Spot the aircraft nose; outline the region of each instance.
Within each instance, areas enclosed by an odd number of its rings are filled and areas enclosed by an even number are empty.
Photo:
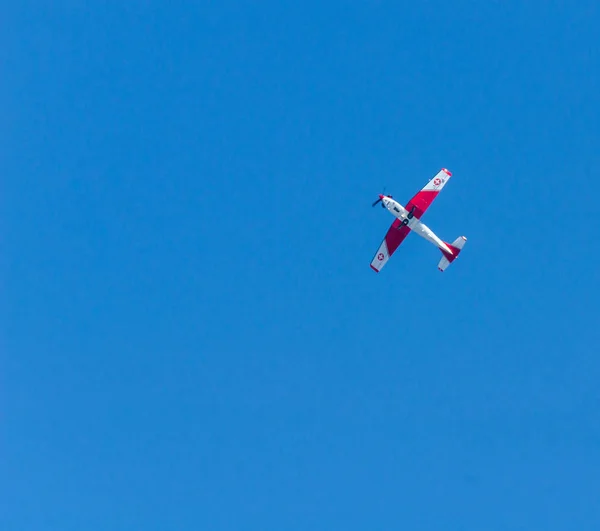
[[[379,198],[382,199],[385,197],[383,194],[379,194]]]

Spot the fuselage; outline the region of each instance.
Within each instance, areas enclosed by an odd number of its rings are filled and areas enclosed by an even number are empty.
[[[392,198],[386,196],[382,196],[381,199],[384,206],[397,218],[412,231],[437,246],[438,248],[451,254],[452,252],[444,242],[429,228],[404,207]]]

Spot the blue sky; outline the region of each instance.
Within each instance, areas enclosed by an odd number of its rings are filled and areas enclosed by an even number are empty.
[[[598,529],[600,525],[600,430],[599,211],[596,191],[600,165],[600,59],[598,2],[390,2],[365,2],[128,2],[125,7],[98,2],[15,2],[2,8],[3,135],[2,150],[2,330],[0,358],[0,528],[7,530],[415,530]],[[369,205],[384,188],[404,203],[443,166],[455,175],[423,220],[447,242],[466,234],[465,252],[443,275],[437,271],[440,251],[415,235],[408,238],[379,276],[368,265],[392,219],[389,213]]]

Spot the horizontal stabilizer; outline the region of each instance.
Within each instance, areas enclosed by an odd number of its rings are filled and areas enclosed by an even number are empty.
[[[459,255],[466,242],[466,237],[462,236],[455,240],[452,244],[445,243],[452,253],[451,254],[444,250],[440,250],[444,256],[443,256],[438,265],[438,269],[443,272]]]

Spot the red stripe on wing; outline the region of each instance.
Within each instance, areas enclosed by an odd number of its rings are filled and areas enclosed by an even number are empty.
[[[414,206],[415,207],[414,214],[416,218],[420,219],[421,217],[433,202],[437,196],[439,192],[432,190],[422,190],[417,193],[408,203],[405,208],[410,212]]]
[[[399,219],[396,219],[391,226],[388,231],[385,237],[386,244],[388,249],[388,254],[391,258],[392,255],[399,246],[410,232],[410,230],[407,226],[403,225]]]

